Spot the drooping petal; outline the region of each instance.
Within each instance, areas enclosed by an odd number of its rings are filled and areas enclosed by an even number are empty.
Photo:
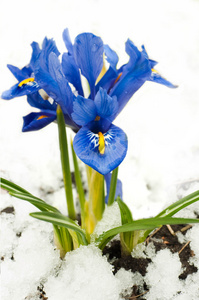
[[[105,198],[105,203],[108,203],[109,193],[110,189],[111,179],[112,174],[110,173],[109,173],[105,175],[106,189],[107,192],[105,193],[107,194]],[[122,183],[120,179],[117,179],[117,182],[115,195],[115,199],[119,196],[122,201],[123,199]]]
[[[52,104],[47,100],[49,99],[43,99],[39,93],[39,92],[35,93],[34,93],[27,96],[27,100],[29,104],[33,107],[43,110],[43,109],[52,110],[56,111],[56,108],[57,106],[54,101]]]
[[[31,68],[24,67],[23,69],[19,69],[18,67],[8,64],[7,66],[8,68],[19,82],[20,82],[26,78],[30,77],[32,70],[29,69]]]
[[[10,88],[9,90],[3,92],[1,96],[2,99],[8,100],[25,95],[32,94],[30,93],[35,93],[40,88],[38,84],[34,81],[30,81],[30,82],[25,83],[20,86],[19,85],[18,83]]]
[[[84,98],[80,96],[78,96],[74,101],[73,106],[73,110],[72,117],[76,124],[83,126],[87,124],[95,119],[97,114],[96,107],[93,100]]]
[[[126,50],[130,57],[129,62],[122,67],[122,71],[121,76],[115,84],[108,95],[112,96],[116,95],[118,102],[119,106],[118,115],[124,107],[132,96],[145,82],[145,81],[149,79],[151,75],[151,69],[149,61],[143,53],[139,51],[135,45],[129,40],[128,40],[126,44]]]
[[[107,132],[103,134],[104,142],[105,147],[102,147],[100,139],[102,134],[97,133],[93,133],[88,126],[83,127],[79,130],[74,139],[73,143],[74,149],[77,155],[83,162],[91,167],[100,173],[104,175],[110,172],[118,166],[123,160],[126,155],[128,143],[126,134],[118,127],[112,124]]]
[[[164,85],[170,88],[175,88],[178,86],[176,85],[175,85],[170,82],[161,76],[161,74],[159,74],[156,70],[152,69],[152,72],[150,78],[147,80],[154,82]]]
[[[104,89],[100,88],[98,92],[95,97],[94,102],[96,106],[97,110],[97,115],[103,118],[109,119],[110,118],[116,114],[118,110],[118,105],[117,98],[115,97],[110,97]]]
[[[56,119],[56,112],[43,111],[37,113],[35,112],[31,113],[24,117],[23,118],[24,121],[22,131],[24,132],[31,131],[35,131],[41,129],[46,126],[52,122]]]
[[[69,55],[68,53],[64,53],[62,57],[62,69],[65,76],[68,81],[73,84],[73,85],[76,89],[79,95],[83,96],[84,95],[81,82],[80,73],[79,69],[76,64],[73,56]]]
[[[96,36],[91,33],[84,33],[82,34],[81,34],[76,37],[73,49],[74,49],[74,57],[77,64],[80,69],[83,76],[85,76],[89,83],[91,92],[91,98],[94,99],[95,93],[95,83],[102,69],[103,65],[103,43],[101,39],[101,38]]]

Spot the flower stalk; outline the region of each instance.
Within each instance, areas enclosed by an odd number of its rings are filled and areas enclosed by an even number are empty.
[[[61,108],[59,104],[57,107],[57,118],[59,137],[59,143],[60,151],[61,161],[63,176],[64,185],[68,211],[68,215],[72,220],[76,220],[76,215],[73,198],[72,187],[72,182],[70,168],[69,159],[68,146],[66,132],[64,116]]]

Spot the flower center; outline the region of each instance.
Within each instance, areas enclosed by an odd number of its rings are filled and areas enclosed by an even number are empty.
[[[100,154],[102,154],[103,155],[105,151],[105,143],[104,134],[103,136],[102,132],[98,132],[99,142],[99,149],[98,147]]]
[[[29,77],[31,78],[28,78],[22,81],[18,84],[18,87],[22,87],[24,84],[30,83],[28,82],[33,82],[35,79],[33,77]]]

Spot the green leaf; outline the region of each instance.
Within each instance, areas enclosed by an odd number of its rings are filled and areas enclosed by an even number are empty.
[[[120,233],[121,250],[122,254],[123,255],[127,255],[131,253],[134,245],[134,241],[138,235],[134,236],[135,231],[133,232],[126,232]],[[118,196],[116,200],[119,206],[120,210],[121,217],[121,221],[122,225],[130,223],[134,222],[133,221],[132,213],[131,212],[127,205],[119,198]]]
[[[10,195],[20,199],[23,200],[27,201],[36,207],[40,210],[43,211],[47,211],[58,212],[60,211],[56,208],[48,204],[44,201],[30,194],[21,193],[11,192],[10,191]]]
[[[121,217],[122,224],[131,223],[133,220],[132,214],[130,210],[126,204],[122,201],[120,197],[116,197],[118,198],[116,200],[118,204],[120,209]]]
[[[84,245],[87,245],[88,243],[84,232],[79,225],[75,224],[77,223],[75,222],[69,218],[61,214],[52,212],[36,212],[34,213],[30,213],[31,216],[40,220],[52,223],[52,224],[74,230],[76,232],[81,235],[82,241]]]
[[[172,204],[165,209],[156,216],[157,218],[164,217],[171,217],[184,208],[199,200],[199,190],[197,191],[192,193],[187,196],[186,196]],[[141,240],[141,242],[146,239],[146,237],[150,234],[152,230],[149,230],[145,231]]]
[[[75,179],[78,195],[79,196],[79,200],[81,211],[81,220],[82,226],[84,229],[85,219],[85,210],[84,212],[85,198],[84,191],[80,173],[78,164],[77,157],[74,150],[73,145],[71,140],[71,147],[73,160],[75,175]]]
[[[14,183],[7,180],[3,178],[0,178],[0,184],[1,188],[2,188],[8,191],[8,192],[12,192],[30,194],[30,193],[21,187],[15,184]]]
[[[157,215],[156,217],[163,217],[168,216],[170,217],[177,213],[179,211],[193,203],[199,200],[199,190],[177,201],[169,206]]]
[[[112,172],[110,187],[109,194],[108,202],[108,206],[112,205],[115,199],[115,195],[117,184],[118,168],[119,167],[115,168]]]
[[[178,218],[164,217],[162,218],[153,218],[136,220],[129,224],[125,224],[107,231],[100,235],[95,241],[96,245],[101,249],[103,249],[108,242],[115,236],[120,233],[127,232],[132,232],[136,230],[146,230],[153,229],[160,226],[170,224],[170,225],[175,224],[199,223],[199,219],[192,219]]]
[[[23,200],[27,201],[42,211],[47,211],[58,212],[60,211],[56,208],[46,203],[46,202],[39,198],[34,196],[24,189],[17,185],[3,178],[1,178],[1,187],[9,192],[10,195],[20,199]]]

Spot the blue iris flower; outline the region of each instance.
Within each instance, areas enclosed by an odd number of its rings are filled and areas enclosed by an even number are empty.
[[[159,83],[172,88],[176,87],[160,75],[154,68],[157,62],[150,59],[144,47],[139,51],[132,41],[128,39],[125,45],[125,50],[129,57],[128,62],[117,69],[118,59],[117,54],[108,45],[104,45],[101,38],[91,33],[82,33],[77,36],[72,44],[69,34],[68,29],[64,29],[63,38],[67,52],[62,55],[61,63],[59,60],[59,52],[53,40],[45,38],[41,49],[36,42],[32,42],[32,55],[29,64],[22,69],[9,65],[7,66],[19,82],[2,94],[2,98],[7,100],[24,95],[27,95],[28,104],[41,110],[36,113],[31,113],[24,117],[23,131],[37,130],[42,128],[55,120],[57,105],[60,105],[64,115],[66,126],[70,127],[77,133],[74,140],[74,148],[80,159],[102,174],[107,174],[119,165],[125,157],[127,150],[127,138],[125,133],[118,127],[112,124],[118,114],[119,114],[136,91],[147,81],[151,81]],[[81,79],[82,75],[87,79],[90,90],[89,98],[85,98]],[[101,74],[104,64],[104,56],[109,66],[105,73],[101,78]],[[43,90],[46,96],[43,96]]]
[[[110,97],[104,89],[100,88],[96,95],[94,100],[86,99],[79,95],[74,101],[72,117],[75,122],[82,127],[77,133],[73,143],[74,149],[78,157],[85,163],[100,173],[104,175],[110,172],[118,166],[123,160],[126,155],[128,143],[126,134],[118,127],[112,124],[112,118],[116,115],[118,108],[118,102],[116,97]]]
[[[31,59],[28,65],[27,65],[21,69],[12,65],[6,65],[18,81],[18,83],[13,86],[8,90],[2,93],[1,97],[3,98],[1,99],[9,100],[14,98],[17,97],[30,94],[37,92],[40,88],[39,84],[36,82],[34,72],[35,64],[41,52],[41,50],[38,44],[39,43],[34,42],[31,44],[32,50],[32,54]],[[53,40],[45,38],[42,45],[43,52],[45,52],[46,59],[48,56],[51,51],[55,52],[57,56],[58,55],[60,54]]]

